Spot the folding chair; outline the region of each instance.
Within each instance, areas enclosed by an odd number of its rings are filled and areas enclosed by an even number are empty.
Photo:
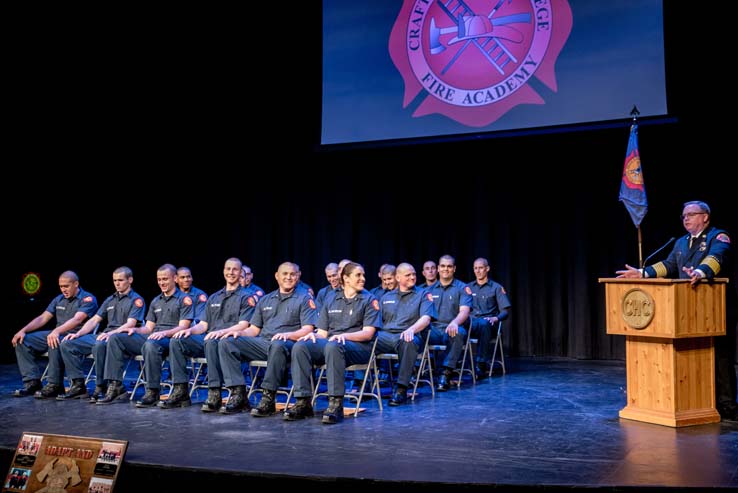
[[[495,344],[489,370],[488,376],[491,377],[493,373],[494,369],[495,363],[499,363],[502,369],[503,376],[506,372],[503,347],[503,334],[502,330],[503,322],[499,321],[495,340]],[[497,355],[498,349],[499,347],[499,360]]]
[[[190,358],[190,361],[193,374],[193,378],[189,381],[190,387],[189,396],[191,398],[196,389],[208,389],[207,380],[207,359],[204,357],[197,357],[195,358]]]
[[[133,361],[138,361],[140,370],[138,374],[133,388],[130,394],[129,401],[132,401],[137,390],[138,386],[145,386],[146,382],[145,378],[144,365],[144,360],[142,355],[137,355],[133,357]],[[128,366],[126,366],[126,370],[124,373],[124,380],[126,371],[127,372]]]
[[[433,366],[430,355],[430,347],[429,343],[430,335],[430,328],[426,328],[427,334],[423,346],[423,350],[418,353],[417,359],[419,362],[416,372],[411,383],[413,384],[413,391],[410,400],[414,401],[419,383],[427,383],[431,389],[432,397],[435,397],[435,389],[433,379]],[[376,359],[380,360],[399,361],[399,355],[396,353],[383,353],[376,356]],[[391,366],[391,362],[389,371],[390,381],[393,379]],[[427,371],[428,378],[422,378]]]
[[[457,388],[460,388],[463,378],[464,373],[468,373],[471,375],[473,384],[476,384],[476,376],[474,356],[474,351],[473,347],[478,344],[478,340],[476,338],[472,338],[471,333],[471,329],[469,329],[460,366],[458,382],[457,383]]]
[[[91,353],[85,357],[93,361],[90,368],[85,378],[85,386],[93,379],[94,367],[95,367],[94,362],[94,358]],[[48,371],[48,362],[43,372],[41,379],[42,383],[47,379]],[[64,384],[65,388],[69,388],[66,384],[69,379],[65,374],[64,379]],[[43,352],[42,357],[48,358],[48,351],[44,353]]]
[[[364,396],[372,397],[376,399],[378,403],[379,410],[382,411],[383,407],[381,396],[381,391],[379,385],[379,375],[376,363],[376,348],[378,337],[375,336],[371,351],[370,357],[368,362],[363,364],[355,364],[346,367],[345,371],[364,371],[364,377],[360,388],[358,394],[344,393],[344,400],[346,398],[355,400],[356,404],[353,409],[347,409],[346,411],[352,413],[355,419],[360,411],[360,405]],[[328,396],[327,392],[319,392],[320,382],[325,372],[326,366],[322,365],[319,370],[318,378],[315,383],[312,401],[313,407],[318,397],[323,396]],[[372,380],[370,388],[370,392],[365,392],[367,382],[370,377]]]
[[[45,385],[47,378],[49,364],[47,360],[47,363],[40,379],[41,383]],[[40,356],[48,359],[49,355],[48,351],[47,351]]]
[[[146,382],[144,359],[143,355],[136,355],[132,360],[138,362],[140,369],[133,388],[129,397],[129,401],[133,400],[136,392],[139,387],[142,386],[145,388]],[[171,390],[171,383],[162,382],[160,387],[167,387]],[[162,360],[162,369],[166,366],[167,362],[166,358]],[[126,370],[124,372],[124,380],[126,371],[127,373],[128,366],[126,366]]]
[[[248,362],[248,370],[250,377],[250,383],[248,387],[248,391],[247,398],[250,398],[253,393],[258,392],[262,392],[262,389],[257,386],[260,374],[266,372],[268,362],[265,360],[253,360]],[[282,411],[288,408],[294,391],[294,385],[291,385],[287,391],[287,387],[279,387],[276,392],[277,395],[286,395],[286,401],[283,409],[277,409],[278,411]]]

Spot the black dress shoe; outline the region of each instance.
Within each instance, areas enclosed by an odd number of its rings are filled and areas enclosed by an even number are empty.
[[[438,385],[437,383],[436,391],[443,392],[447,391],[450,387],[450,382],[452,373],[450,369],[446,368],[440,376],[438,380]]]
[[[343,396],[329,396],[329,407],[323,412],[322,419],[322,423],[327,424],[335,424],[343,421],[344,417],[343,406]]]
[[[404,387],[398,386],[395,390],[393,394],[391,399],[388,404],[391,406],[398,406],[403,404],[407,402],[407,389]]]
[[[40,380],[32,380],[24,382],[23,387],[12,392],[11,396],[18,397],[23,397],[30,396],[34,395],[36,391],[40,390],[42,387]]]

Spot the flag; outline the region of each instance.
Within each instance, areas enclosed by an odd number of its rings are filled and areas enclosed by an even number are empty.
[[[624,165],[619,196],[619,200],[623,202],[630,215],[632,220],[636,227],[639,227],[647,211],[648,207],[643,176],[638,147],[638,126],[635,122],[631,127]]]

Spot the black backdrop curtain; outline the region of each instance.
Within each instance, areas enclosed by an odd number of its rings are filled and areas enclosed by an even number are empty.
[[[320,115],[320,38],[308,35],[303,50],[316,65],[295,80],[295,68],[271,61],[270,92],[258,99],[234,65],[206,63],[195,54],[173,77],[168,66],[153,76],[173,84],[157,84],[158,90],[131,89],[138,65],[130,64],[131,75],[81,88],[71,83],[60,92],[34,91],[27,111],[18,112],[16,129],[11,137],[14,174],[6,176],[3,201],[6,259],[3,263],[6,319],[2,361],[14,361],[9,337],[57,295],[56,278],[65,269],[78,271],[83,285],[101,300],[113,292],[111,273],[120,264],[133,268],[136,288],[148,301],[156,295],[155,269],[164,262],[191,266],[197,286],[211,293],[223,286],[222,268],[225,258],[237,255],[255,271],[254,281],[269,291],[276,286],[273,275],[279,262],[289,259],[302,265],[303,279],[317,290],[325,284],[323,265],[347,257],[365,264],[370,286],[376,285],[379,264],[409,261],[420,271],[423,262],[447,253],[456,256],[459,279],[471,281],[473,260],[481,256],[490,259],[492,277],[508,289],[514,308],[507,335],[512,355],[624,359],[624,339],[604,334],[604,289],[596,279],[613,275],[624,263],[637,264],[637,231],[617,197],[628,136],[630,108],[623,108],[624,120],[606,129],[516,137],[333,151],[317,150]],[[644,256],[683,230],[678,217],[685,200],[705,200],[713,207],[713,224],[738,236],[738,217],[731,174],[732,139],[707,115],[724,107],[724,77],[698,78],[694,61],[683,56],[689,24],[674,14],[675,6],[667,6],[667,67],[670,107],[676,122],[640,126],[640,150],[650,208],[643,223]],[[42,291],[31,300],[20,292],[21,275],[30,271],[42,274]],[[704,51],[701,66],[712,66],[705,57],[723,60],[719,51]],[[209,75],[188,83],[194,64]],[[42,163],[54,171],[40,171]]]
[[[156,295],[155,269],[164,262],[191,266],[197,286],[211,293],[223,286],[222,265],[227,256],[238,256],[255,271],[255,282],[268,290],[276,288],[273,275],[280,261],[292,260],[302,265],[303,279],[317,290],[326,283],[321,269],[326,263],[348,257],[364,264],[372,287],[380,264],[410,261],[419,273],[424,261],[448,253],[457,257],[459,279],[472,280],[472,262],[480,255],[491,260],[492,276],[507,288],[514,306],[508,336],[511,354],[616,359],[624,358],[622,338],[604,334],[604,289],[596,279],[610,276],[625,263],[637,264],[637,231],[617,197],[628,134],[627,123],[616,129],[486,141],[312,154],[308,158],[318,163],[291,175],[263,164],[268,178],[257,179],[248,166],[203,174],[197,187],[182,187],[180,182],[160,174],[146,182],[93,189],[85,199],[85,189],[67,181],[61,185],[57,201],[46,203],[50,209],[22,209],[8,217],[15,253],[7,260],[11,273],[6,278],[13,292],[13,325],[7,333],[43,309],[56,292],[56,276],[66,268],[78,271],[84,287],[103,299],[112,292],[111,273],[119,265],[129,265],[135,273],[134,287],[149,300]],[[640,148],[650,209],[643,222],[644,256],[683,231],[679,217],[684,200],[706,200],[713,208],[713,224],[738,232],[731,182],[710,166],[694,164],[718,162],[708,148],[692,145],[683,123],[640,126]],[[45,285],[33,303],[19,293],[20,277],[26,271],[40,272]],[[319,182],[309,187],[308,179]]]

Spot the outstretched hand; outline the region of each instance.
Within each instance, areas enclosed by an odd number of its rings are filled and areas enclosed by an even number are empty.
[[[620,270],[616,271],[617,278],[630,278],[636,279],[644,277],[641,270],[631,266],[625,263],[625,270]]]
[[[691,280],[690,283],[693,286],[698,283],[701,279],[705,277],[702,271],[691,266],[689,267],[686,266],[682,268],[683,272],[687,273]]]

